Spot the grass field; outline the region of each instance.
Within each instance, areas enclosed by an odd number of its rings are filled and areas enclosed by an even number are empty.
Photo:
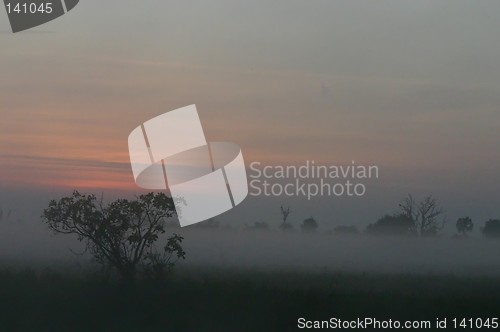
[[[438,318],[499,317],[500,310],[500,277],[430,276],[308,272],[240,270],[183,267],[177,269],[169,279],[161,283],[141,281],[132,287],[111,279],[105,280],[100,274],[67,272],[59,270],[0,272],[0,331],[286,331],[297,330],[297,320],[301,317],[311,320],[326,320],[332,317],[347,319],[370,317],[379,319],[416,320],[432,320]]]

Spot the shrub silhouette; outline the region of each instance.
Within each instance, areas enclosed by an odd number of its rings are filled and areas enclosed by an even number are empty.
[[[318,228],[318,224],[314,218],[310,217],[310,218],[304,220],[301,226],[302,231],[307,232],[314,232]]]
[[[486,221],[485,225],[482,230],[482,232],[485,237],[492,238],[499,238],[500,236],[500,220],[496,219],[491,219],[487,221]]]
[[[91,253],[96,261],[104,267],[108,267],[115,270],[126,280],[133,281],[140,270],[157,276],[171,269],[177,260],[186,258],[181,245],[183,238],[175,234],[168,239],[167,243],[160,252],[155,246],[160,234],[165,233],[165,224],[167,219],[175,216],[174,200],[162,193],[152,193],[141,195],[135,200],[119,199],[105,205],[93,195],[83,195],[76,191],[71,196],[62,198],[58,201],[52,200],[44,211],[42,216],[43,220],[53,232],[60,234],[75,234],[78,240],[84,243],[87,251]]]
[[[407,236],[413,234],[414,221],[403,214],[399,214],[395,215],[386,215],[377,220],[375,223],[368,225],[367,230],[366,228],[367,233],[375,235],[392,235]]]
[[[457,230],[462,236],[466,237],[468,232],[471,232],[473,229],[474,225],[471,218],[469,217],[462,217],[464,218],[459,218],[456,223],[456,226]]]

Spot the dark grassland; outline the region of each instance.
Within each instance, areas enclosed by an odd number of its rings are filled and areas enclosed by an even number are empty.
[[[169,279],[162,282],[139,281],[134,285],[125,285],[112,278],[104,279],[101,274],[66,272],[0,270],[0,331],[286,331],[297,330],[297,318],[302,317],[312,320],[326,320],[332,317],[347,319],[370,317],[381,319],[414,320],[418,319],[434,321],[438,318],[500,317],[500,277],[487,277],[399,275],[311,272],[233,270],[179,267]]]

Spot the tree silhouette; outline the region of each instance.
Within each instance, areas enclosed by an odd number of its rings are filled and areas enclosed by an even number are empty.
[[[467,232],[471,232],[473,229],[474,225],[471,218],[469,217],[462,217],[464,218],[459,218],[456,223],[456,227],[458,232],[464,237],[468,236],[467,235]]]
[[[485,225],[482,229],[482,232],[485,237],[492,238],[500,238],[500,220],[496,219],[491,219],[487,221],[486,221]]]
[[[95,195],[83,195],[76,191],[71,196],[62,198],[58,201],[52,200],[44,211],[42,216],[43,220],[53,232],[61,234],[75,234],[78,240],[85,244],[86,250],[90,252],[99,264],[116,270],[126,280],[134,280],[139,269],[156,272],[169,270],[177,260],[186,258],[181,246],[182,237],[175,234],[168,239],[166,246],[160,252],[155,246],[160,234],[165,233],[165,225],[166,219],[173,217],[175,213],[173,199],[162,193],[152,193],[141,195],[135,200],[118,199],[105,206],[101,200],[97,200]]]
[[[311,232],[316,231],[317,227],[318,229],[318,224],[314,218],[310,217],[310,218],[304,220],[301,226],[302,231],[307,232]]]
[[[288,217],[291,212],[290,208],[284,209],[282,205],[281,208],[280,206],[283,222],[279,227],[281,227],[279,228],[285,231],[288,231],[293,229],[293,225],[292,225],[288,223],[287,222]]]
[[[445,221],[438,218],[443,214],[443,210],[439,207],[436,199],[430,195],[425,197],[422,201],[418,202],[415,201],[412,195],[408,195],[399,205],[402,214],[413,222],[412,232],[422,237],[432,236],[436,236],[439,231],[443,228]]]

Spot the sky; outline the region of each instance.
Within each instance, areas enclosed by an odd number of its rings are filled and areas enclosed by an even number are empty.
[[[500,216],[498,191],[500,158],[500,44],[498,40],[500,3],[494,0],[477,2],[456,0],[388,1],[211,1],[180,1],[82,0],[75,9],[57,20],[23,33],[11,34],[6,12],[0,11],[0,207],[19,210],[29,216],[39,216],[49,199],[69,194],[73,189],[115,196],[128,196],[141,192],[135,185],[128,158],[127,136],[137,125],[164,112],[196,103],[208,141],[233,141],[241,146],[247,166],[254,161],[272,165],[298,165],[310,160],[329,165],[356,163],[380,166],[380,175],[363,198],[319,198],[309,202],[301,199],[253,197],[220,218],[228,222],[247,223],[261,220],[272,222],[280,219],[279,205],[291,205],[295,222],[313,215],[327,229],[340,224],[365,225],[383,214],[393,212],[399,200],[407,194],[437,196],[453,226],[455,218],[468,214],[479,222]]]

